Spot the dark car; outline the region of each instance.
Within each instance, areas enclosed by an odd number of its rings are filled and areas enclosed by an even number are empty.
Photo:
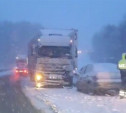
[[[83,67],[80,71],[80,76],[77,82],[77,89],[80,91],[88,93],[92,92],[93,93],[102,93],[106,91],[114,89],[118,89],[120,88],[121,80],[120,73],[115,64],[107,63],[101,63],[97,64],[89,64]]]

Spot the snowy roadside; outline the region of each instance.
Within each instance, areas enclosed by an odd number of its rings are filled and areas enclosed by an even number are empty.
[[[51,107],[46,104],[43,100],[41,97],[41,99],[39,98],[38,97],[37,89],[33,86],[35,85],[29,81],[29,78],[25,78],[27,79],[22,79],[21,86],[22,84],[22,90],[27,98],[28,98],[33,106],[42,113],[54,113]]]
[[[106,96],[91,96],[78,92],[77,92],[75,88],[71,89],[55,88],[44,88],[38,89],[34,88],[33,83],[32,85],[28,79],[24,79],[22,83],[22,88],[25,95],[30,99],[32,103],[37,109],[41,110],[45,109],[45,113],[51,113],[53,110],[53,113],[102,113],[126,113],[125,104],[126,106],[126,100],[124,99],[120,100],[118,96],[112,97]]]

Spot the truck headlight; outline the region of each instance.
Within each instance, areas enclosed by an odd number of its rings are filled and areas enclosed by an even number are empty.
[[[39,81],[43,79],[43,76],[39,74],[38,73],[35,77],[36,81]]]
[[[38,88],[42,87],[41,86],[41,83],[37,83],[36,86]]]

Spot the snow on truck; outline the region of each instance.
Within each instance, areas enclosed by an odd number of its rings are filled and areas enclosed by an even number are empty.
[[[31,40],[30,44],[29,42],[28,55],[28,67],[30,78],[35,81],[36,85],[36,87],[40,87],[46,85],[68,85],[68,86],[72,85],[73,81],[73,76],[75,72],[77,69],[77,56],[78,58],[77,51],[77,30],[71,29],[73,30],[50,30],[45,29],[41,30],[41,35]]]

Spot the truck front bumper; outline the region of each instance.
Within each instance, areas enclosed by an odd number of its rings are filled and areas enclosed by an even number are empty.
[[[69,82],[67,82],[63,80],[43,80],[45,81],[37,82],[36,83],[36,87],[39,87],[37,88],[48,85],[54,86],[63,85],[69,85]]]

